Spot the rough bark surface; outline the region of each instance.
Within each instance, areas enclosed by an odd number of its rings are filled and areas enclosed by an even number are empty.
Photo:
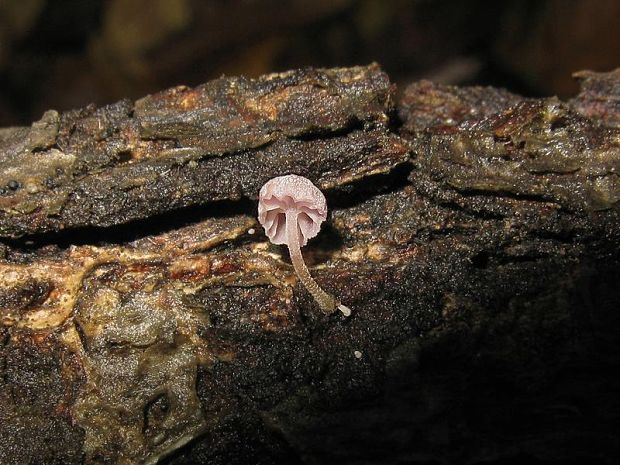
[[[376,65],[348,69],[295,71],[251,80],[224,78],[194,89],[178,88],[131,102],[61,114],[50,112],[31,127],[0,131],[0,233],[3,238],[0,265],[0,463],[172,464],[317,463],[574,463],[576,459],[612,465],[620,456],[620,344],[619,340],[620,138],[615,105],[619,74],[581,74],[585,90],[570,102],[523,98],[498,89],[445,87],[426,82],[412,83],[395,106],[388,77]],[[269,244],[255,220],[255,199],[263,181],[291,171],[309,177],[325,190],[332,212],[326,229],[302,251],[317,282],[354,311],[351,317],[323,314],[295,276],[284,249]]]
[[[193,89],[178,87],[134,102],[124,101],[98,109],[93,107],[61,114],[51,110],[30,128],[9,129],[0,134],[0,236],[12,237],[85,226],[109,226],[211,201],[253,198],[264,182],[277,174],[296,172],[314,178],[321,188],[328,188],[388,170],[408,159],[407,149],[397,137],[385,131],[391,93],[389,79],[376,65],[366,68],[297,71],[267,76],[261,79],[223,78]]]

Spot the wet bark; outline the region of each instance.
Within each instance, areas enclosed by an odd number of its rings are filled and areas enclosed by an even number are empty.
[[[509,463],[513,461],[614,463],[620,455],[618,429],[620,268],[617,244],[620,237],[620,135],[615,107],[618,73],[581,75],[585,90],[573,100],[529,99],[491,88],[457,88],[422,82],[412,84],[397,103],[388,78],[376,65],[349,69],[294,71],[253,80],[223,78],[193,89],[177,88],[139,100],[61,114],[51,111],[31,127],[0,130],[0,253],[0,463]],[[327,227],[302,252],[318,284],[353,310],[352,316],[325,315],[297,279],[284,249],[269,244],[255,219],[257,190],[270,177],[293,172],[308,177],[325,191],[331,211]]]

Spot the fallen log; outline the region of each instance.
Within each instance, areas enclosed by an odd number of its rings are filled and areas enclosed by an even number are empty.
[[[376,65],[351,69],[295,71],[252,80],[224,78],[194,89],[178,88],[131,102],[61,114],[49,112],[30,128],[6,129],[0,133],[0,233],[3,238],[0,276],[0,463],[197,463],[501,463],[518,460],[565,463],[576,457],[611,464],[620,456],[618,432],[619,339],[620,135],[613,112],[601,110],[602,93],[619,74],[588,74],[585,92],[567,104],[556,99],[529,99],[491,88],[456,88],[424,82],[412,84],[395,105],[389,79]],[[319,285],[352,309],[352,316],[325,315],[295,276],[286,251],[269,243],[256,221],[256,198],[263,181],[291,172],[307,176],[325,191],[331,210],[328,226],[303,252]]]

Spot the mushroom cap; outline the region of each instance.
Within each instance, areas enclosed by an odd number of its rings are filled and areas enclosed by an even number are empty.
[[[322,192],[307,178],[296,175],[287,175],[274,178],[265,183],[259,192],[258,218],[271,242],[275,244],[288,244],[286,229],[286,212],[290,210],[296,211],[299,231],[299,240],[300,246],[306,245],[308,239],[315,237],[320,230],[321,224],[327,217],[327,207],[326,200]]]

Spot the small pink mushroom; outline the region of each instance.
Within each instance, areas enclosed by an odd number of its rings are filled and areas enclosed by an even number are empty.
[[[322,289],[311,276],[301,254],[301,248],[320,231],[321,223],[327,219],[327,210],[326,199],[320,190],[308,179],[297,175],[288,175],[270,179],[261,189],[259,195],[258,218],[271,242],[275,244],[286,244],[289,250],[291,261],[298,277],[325,313],[331,313],[337,308],[346,316],[351,315],[351,310]]]

